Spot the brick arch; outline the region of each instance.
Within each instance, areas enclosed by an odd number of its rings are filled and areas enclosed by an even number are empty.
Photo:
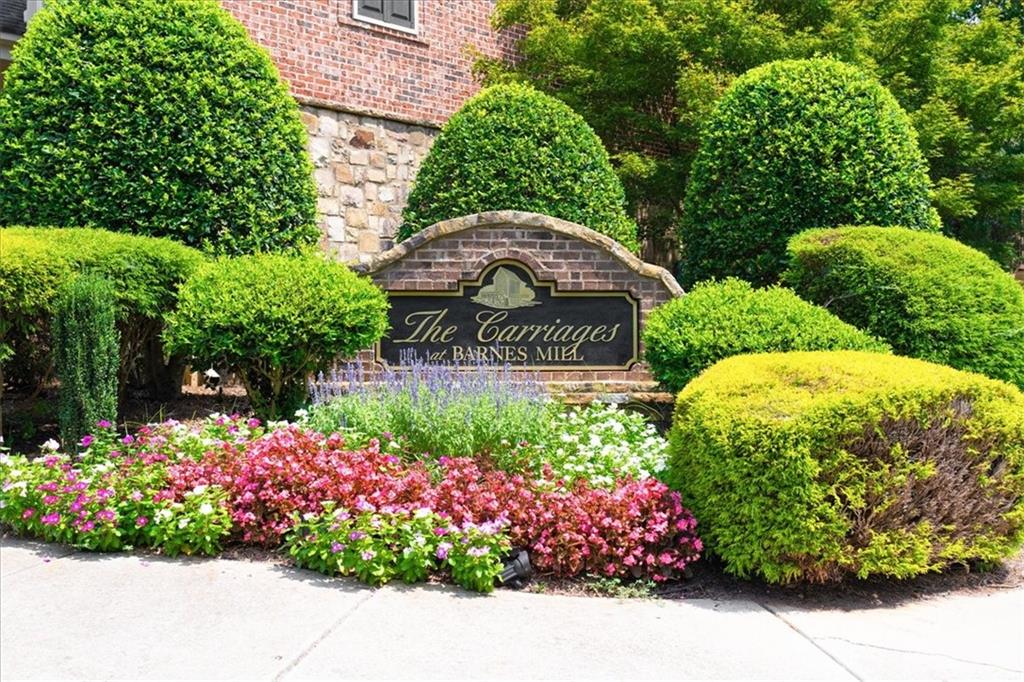
[[[557,280],[557,275],[531,253],[521,249],[504,247],[495,250],[478,258],[468,272],[474,273],[466,276],[464,272],[464,278],[475,277],[485,268],[494,262],[505,259],[517,260],[528,266],[539,280]]]

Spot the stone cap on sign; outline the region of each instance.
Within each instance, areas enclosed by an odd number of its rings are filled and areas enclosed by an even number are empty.
[[[404,258],[421,247],[441,237],[476,228],[517,226],[521,227],[540,228],[585,242],[602,248],[628,268],[640,276],[659,280],[673,296],[682,296],[684,291],[669,271],[664,268],[643,261],[615,240],[588,227],[550,216],[526,211],[508,210],[484,212],[442,221],[426,228],[375,257],[367,263],[350,266],[354,271],[364,274],[374,273]]]

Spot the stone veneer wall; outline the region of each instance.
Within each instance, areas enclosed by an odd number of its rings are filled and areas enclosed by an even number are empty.
[[[318,191],[318,210],[324,248],[343,262],[368,262],[376,255],[392,247],[414,176],[439,130],[428,126],[402,123],[370,116],[305,105],[301,107],[301,116],[309,135],[309,149]]]
[[[521,261],[530,267],[539,280],[555,281],[559,291],[628,290],[641,301],[640,321],[641,329],[650,309],[684,293],[678,284],[666,270],[640,260],[615,241],[588,228],[544,215],[515,211],[496,211],[449,220],[430,227],[356,269],[367,274],[385,290],[456,290],[459,280],[475,279],[483,268],[497,260],[509,258]],[[656,384],[642,362],[629,371],[539,370],[541,377],[566,392],[638,394],[657,390]],[[359,358],[366,363],[373,356],[365,351]]]

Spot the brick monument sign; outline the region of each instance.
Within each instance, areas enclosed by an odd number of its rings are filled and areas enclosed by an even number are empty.
[[[643,262],[612,239],[586,227],[540,214],[515,211],[496,211],[447,220],[422,231],[354,269],[368,275],[390,295],[390,332],[371,352],[375,366],[400,367],[408,356],[435,362],[507,364],[539,375],[556,392],[588,398],[613,395],[617,401],[660,402],[656,385],[643,362],[641,333],[646,315],[654,307],[684,293],[666,269]]]

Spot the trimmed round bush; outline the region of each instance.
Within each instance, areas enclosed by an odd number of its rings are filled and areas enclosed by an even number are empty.
[[[887,340],[898,354],[916,357],[1005,380],[1024,388],[1024,288],[987,256],[952,239],[901,228],[845,227],[837,229],[811,230],[792,238],[789,247],[790,265],[783,278],[804,298],[825,305],[842,319]]]
[[[753,289],[748,282],[732,278],[719,283],[711,281],[697,284],[686,296],[674,299],[652,311],[646,321],[643,336],[646,360],[655,378],[671,391],[678,391],[707,367],[726,357],[748,353],[780,351],[835,350],[858,350],[889,352],[888,345],[844,322],[823,308],[806,302],[791,291],[777,286],[764,289]]]
[[[680,233],[684,248],[683,279],[687,285],[707,278],[737,276],[757,284],[773,283],[784,267],[787,238],[804,229],[857,223],[901,226],[929,230],[939,230],[939,217],[929,204],[930,180],[910,120],[892,95],[874,79],[851,66],[825,59],[772,62],[745,73],[725,92],[702,131],[702,141],[689,178]]]
[[[501,85],[487,88],[466,102],[447,122],[421,166],[403,216],[398,238],[405,239],[436,222],[480,212],[505,209],[538,212],[580,224],[614,238],[634,253],[638,248],[636,224],[626,216],[624,190],[609,161],[608,155],[597,135],[579,115],[559,100],[523,85]]]
[[[250,40],[241,24],[211,0],[63,0],[44,4],[17,45],[0,94],[0,223],[100,227],[116,231],[170,237],[193,246],[228,253],[274,250],[314,242],[320,236],[316,224],[316,195],[297,106],[265,51]]]
[[[50,324],[58,291],[82,272],[100,276],[113,285],[121,343],[119,379],[122,389],[132,373],[141,374],[157,392],[173,392],[180,388],[180,365],[172,359],[165,365],[159,335],[163,327],[163,315],[175,307],[178,288],[206,258],[198,251],[170,240],[121,234],[96,229],[11,227],[0,229],[0,362],[4,363],[5,380],[25,386],[31,386],[46,378],[51,346]],[[138,366],[154,355],[157,359]]]
[[[339,356],[349,356],[376,343],[387,329],[387,296],[367,279],[358,276],[343,265],[316,255],[257,254],[248,256],[218,259],[199,269],[180,291],[178,307],[170,316],[164,339],[171,350],[186,354],[202,366],[212,365],[236,371],[245,387],[254,411],[267,418],[291,418],[296,410],[307,402],[307,378],[313,371],[322,370]]]
[[[671,436],[668,482],[692,504],[709,550],[723,560],[728,571],[741,576],[757,575],[771,582],[832,581],[846,576],[907,578],[966,561],[994,562],[1013,555],[1024,542],[1024,394],[1009,384],[915,359],[852,350],[743,355],[723,360],[692,381],[678,396]]]

